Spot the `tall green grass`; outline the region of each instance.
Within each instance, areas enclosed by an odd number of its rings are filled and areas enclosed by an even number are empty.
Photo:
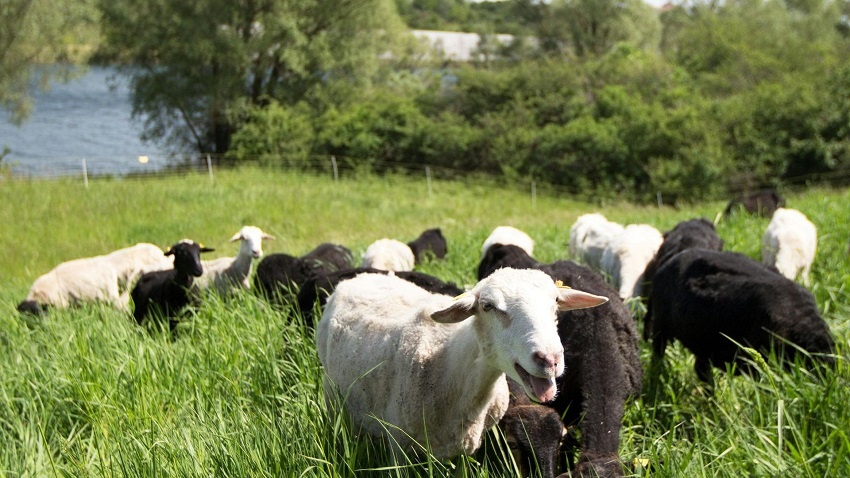
[[[496,225],[510,224],[528,231],[537,241],[536,255],[543,262],[565,257],[570,224],[583,212],[598,211],[621,223],[647,222],[665,231],[681,220],[701,215],[713,219],[725,204],[710,203],[676,209],[617,204],[589,205],[539,191],[534,199],[529,192],[478,182],[433,182],[430,189],[423,179],[363,177],[341,180],[249,169],[217,173],[213,185],[206,175],[139,180],[92,180],[86,190],[80,181],[13,181],[0,184],[0,217],[7,226],[0,238],[0,439],[0,476],[503,476],[511,473],[510,459],[498,450],[441,462],[423,454],[395,457],[381,442],[353,436],[343,415],[329,413],[323,397],[320,369],[312,337],[293,310],[275,310],[248,292],[226,301],[211,295],[179,328],[175,339],[166,331],[140,329],[129,317],[101,305],[51,313],[40,320],[23,320],[14,309],[33,279],[63,260],[102,253],[143,240],[165,246],[187,236],[218,249],[211,256],[235,255],[237,247],[226,241],[244,224],[255,224],[278,237],[265,245],[266,252],[304,253],[321,242],[343,243],[359,254],[373,240],[384,236],[410,240],[428,227],[442,227],[450,245],[447,259],[425,264],[421,270],[460,284],[473,284],[482,241]],[[664,370],[626,410],[620,453],[634,476],[850,476],[850,370],[842,358],[833,372],[821,374],[804,369],[782,372],[770,361],[759,378],[718,373],[713,395],[696,380],[691,354],[677,345],[668,348]],[[850,335],[848,293],[849,192],[814,189],[788,197],[789,206],[803,210],[818,226],[820,237],[812,289],[844,356]],[[757,257],[766,220],[737,214],[717,226],[727,248]],[[650,366],[649,348],[642,343],[642,364]]]

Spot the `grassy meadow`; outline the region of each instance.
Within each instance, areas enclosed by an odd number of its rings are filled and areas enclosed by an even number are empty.
[[[5,226],[0,242],[0,476],[328,476],[510,476],[512,467],[493,432],[494,452],[440,462],[428,456],[395,457],[378,441],[352,438],[344,418],[327,412],[323,397],[320,368],[311,336],[293,310],[275,310],[248,292],[226,301],[210,295],[172,339],[168,333],[139,329],[131,318],[101,305],[51,313],[39,320],[23,320],[14,309],[34,279],[63,260],[100,254],[138,242],[152,242],[164,248],[186,236],[216,249],[209,257],[235,256],[238,246],[227,241],[243,225],[256,225],[277,237],[264,245],[266,252],[302,254],[323,242],[343,243],[358,255],[375,239],[391,236],[408,242],[429,227],[441,227],[450,245],[446,260],[424,264],[419,270],[462,285],[474,284],[480,244],[496,225],[521,227],[537,241],[536,256],[543,262],[565,257],[570,225],[582,213],[597,211],[620,223],[650,223],[664,232],[680,221],[701,215],[713,220],[726,204],[713,202],[674,209],[616,203],[592,206],[539,189],[534,200],[529,192],[485,182],[432,182],[401,177],[333,179],[248,169],[218,172],[213,183],[205,173],[150,179],[95,179],[85,189],[81,180],[0,182],[0,219]],[[759,378],[717,373],[714,395],[705,392],[693,373],[693,358],[677,344],[667,348],[666,368],[645,384],[644,394],[626,407],[620,452],[629,473],[638,476],[788,476],[803,477],[850,476],[850,369],[845,358],[850,330],[850,271],[848,253],[850,190],[813,189],[787,194],[788,206],[803,210],[819,228],[819,248],[810,286],[836,338],[840,358],[835,370],[826,374],[800,369],[783,373],[771,362]],[[717,225],[727,249],[760,258],[760,239],[768,220],[736,214]],[[644,369],[649,369],[649,346],[641,343]]]

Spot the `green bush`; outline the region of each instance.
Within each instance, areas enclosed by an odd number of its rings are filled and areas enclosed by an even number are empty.
[[[313,125],[307,105],[301,104],[294,107],[286,107],[277,102],[272,102],[264,107],[255,107],[250,111],[249,120],[233,135],[231,147],[227,155],[230,159],[240,162],[257,162],[265,165],[302,166],[312,153]]]

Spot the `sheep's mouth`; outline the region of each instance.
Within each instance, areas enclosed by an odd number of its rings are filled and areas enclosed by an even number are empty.
[[[522,381],[526,393],[531,399],[541,403],[548,402],[555,398],[557,391],[556,383],[554,377],[539,377],[531,374],[520,365],[515,362],[515,369]]]

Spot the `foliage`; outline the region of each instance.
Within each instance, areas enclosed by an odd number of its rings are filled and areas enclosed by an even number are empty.
[[[389,0],[282,1],[238,2],[211,0],[189,3],[178,0],[102,0],[100,4],[108,46],[124,61],[145,67],[140,70],[132,68],[135,115],[146,115],[146,137],[203,152],[225,153],[230,147],[232,135],[247,114],[247,108],[274,99],[288,106],[301,101],[328,77],[343,78],[356,84],[367,84],[377,70],[379,54],[394,50],[397,17]]]
[[[268,165],[297,166],[310,156],[314,134],[308,108],[302,103],[291,108],[282,105],[274,100],[267,107],[251,109],[249,118],[233,136],[229,156],[234,160],[242,162],[257,162]]]
[[[94,6],[94,0],[4,0],[0,5],[0,106],[6,109],[12,122],[19,124],[27,119],[32,107],[31,95],[37,88],[46,89],[52,81],[63,81],[80,72],[81,68],[73,66],[84,62],[97,42],[97,12]],[[48,67],[36,67],[37,64],[56,64]]]

